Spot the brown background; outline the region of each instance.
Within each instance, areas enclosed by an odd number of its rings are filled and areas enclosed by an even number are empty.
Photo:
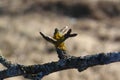
[[[67,40],[66,43],[69,54],[75,56],[81,56],[99,53],[101,52],[105,52],[120,51],[120,1],[118,0],[64,0],[0,0],[0,49],[2,53],[1,54],[9,60],[13,62],[14,63],[18,63],[26,65],[37,64],[41,64],[58,60],[58,58],[53,45],[45,41],[39,34],[40,31],[46,34],[47,35],[52,36],[55,27],[60,28],[61,28],[65,26],[68,26],[74,30],[72,31],[78,33],[78,36],[74,38]],[[80,73],[76,70],[67,70],[54,73],[51,74],[43,78],[43,80],[120,80],[120,63],[113,63],[111,64],[102,66],[98,66],[90,68]],[[16,77],[14,78],[10,78],[5,80],[28,80],[21,77]],[[0,65],[0,69],[4,69],[2,65]]]

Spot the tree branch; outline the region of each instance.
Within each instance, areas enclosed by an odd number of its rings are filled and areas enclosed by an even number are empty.
[[[83,71],[90,67],[94,66],[99,65],[109,64],[115,62],[120,62],[120,52],[103,53],[101,53],[93,55],[89,55],[81,57],[82,56],[78,57],[72,56],[67,53],[65,47],[64,41],[71,37],[74,37],[78,34],[71,34],[71,30],[72,31],[70,28],[67,32],[67,27],[64,28],[60,30],[56,29],[55,30],[53,38],[46,36],[42,33],[40,31],[40,33],[43,38],[49,42],[50,42],[55,45],[56,51],[58,55],[59,61],[55,62],[52,62],[43,64],[31,65],[27,66],[19,64],[13,64],[2,56],[0,54],[0,62],[3,66],[7,68],[8,69],[0,70],[0,80],[1,80],[11,77],[20,76],[24,76],[26,78],[34,80],[40,80],[45,76],[54,72],[55,72],[68,69],[78,69],[79,72]],[[63,33],[66,32],[65,34]]]
[[[102,65],[111,63],[116,62],[120,62],[120,52],[112,52],[110,53],[101,53],[93,55],[89,55],[81,57],[73,57],[65,59],[60,59],[59,61],[55,62],[48,63],[40,65],[39,64],[37,65],[25,66],[18,64],[14,65],[16,64],[13,65],[12,63],[11,67],[7,68],[9,69],[1,70],[0,73],[0,79],[3,79],[16,76],[33,75],[36,74],[38,75],[33,77],[35,78],[32,80],[38,80],[43,79],[41,78],[51,73],[63,70],[69,69],[73,69],[74,68],[79,70],[77,71],[81,71],[80,72],[87,69],[87,68],[98,65]],[[1,59],[4,57],[0,58]]]

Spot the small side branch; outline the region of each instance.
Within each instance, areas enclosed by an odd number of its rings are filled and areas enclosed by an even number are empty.
[[[69,38],[77,36],[77,34],[76,33],[72,33],[72,29],[68,29],[67,25],[66,27],[63,28],[59,30],[60,29],[55,28],[54,32],[53,37],[51,37],[44,35],[41,31],[40,33],[43,38],[47,41],[55,45],[56,51],[58,55],[59,60],[60,59],[64,59],[69,58],[74,56],[70,56],[67,52],[66,54],[66,47],[64,41],[65,43],[65,39],[66,40]]]
[[[73,57],[65,59],[60,59],[59,61],[55,62],[48,63],[40,65],[38,64],[39,65],[24,66],[19,64],[13,65],[10,67],[4,70],[1,70],[0,73],[0,79],[3,79],[16,76],[32,75],[38,75],[33,77],[36,77],[38,78],[39,75],[39,79],[37,80],[43,79],[41,78],[51,73],[63,70],[69,69],[73,69],[74,68],[79,70],[77,71],[81,71],[80,72],[85,70],[90,67],[94,66],[99,65],[109,64],[115,62],[120,62],[120,52],[112,52],[110,53],[101,53],[93,55],[89,55],[81,57]],[[33,79],[36,80],[36,79],[37,78]],[[1,59],[4,57],[0,58]]]
[[[60,59],[65,59],[75,57],[70,55],[64,50],[62,50],[58,48],[56,48],[56,51],[58,55],[59,60]]]

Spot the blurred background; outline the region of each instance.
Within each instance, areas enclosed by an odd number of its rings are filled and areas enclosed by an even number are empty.
[[[48,62],[57,61],[58,59],[56,52],[53,45],[45,41],[39,34],[39,32],[42,32],[52,37],[54,30],[56,27],[60,29],[68,25],[70,29],[71,27],[73,31],[74,32],[78,33],[78,37],[72,38],[66,41],[67,49],[69,54],[75,56],[82,56],[100,53],[103,52],[107,52],[120,51],[120,0],[0,0],[0,47],[1,55],[2,55],[6,58],[14,63],[18,63],[26,65],[41,64],[47,63]],[[120,80],[120,63],[112,63],[112,64],[101,66],[96,66],[88,69],[80,73],[76,70],[72,69],[73,70],[67,70],[54,73],[51,74],[43,78],[43,80]],[[20,76],[19,77],[15,77],[4,80],[27,80]],[[0,70],[4,69],[4,68],[1,64],[0,66]]]

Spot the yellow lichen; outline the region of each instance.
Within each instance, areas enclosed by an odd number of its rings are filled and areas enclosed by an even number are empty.
[[[63,50],[66,50],[66,47],[64,42],[62,42],[64,38],[64,34],[60,31],[58,30],[54,33],[53,37],[56,41],[57,40],[55,44],[54,43],[55,47],[56,47]]]

